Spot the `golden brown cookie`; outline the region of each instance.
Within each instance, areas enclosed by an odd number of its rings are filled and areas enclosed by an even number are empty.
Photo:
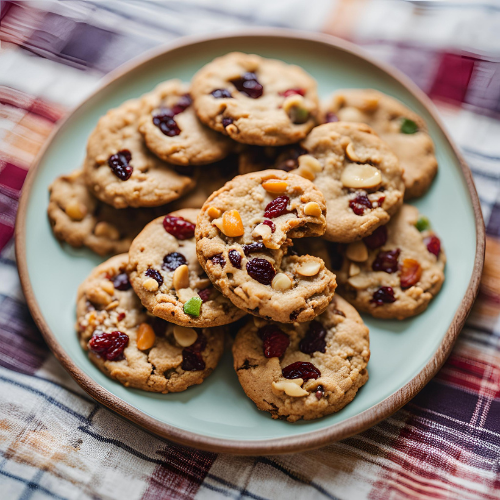
[[[265,146],[278,146],[293,143],[302,139],[314,125],[318,109],[318,101],[315,80],[301,68],[278,60],[268,59],[255,55],[234,52],[215,59],[197,72],[192,81],[191,92],[196,112],[203,123],[241,143]]]
[[[111,110],[101,118],[89,138],[87,146],[87,155],[83,166],[86,183],[96,197],[116,208],[158,206],[177,199],[195,186],[195,178],[178,172],[173,166],[162,161],[148,150],[138,129],[139,120],[142,113],[141,99],[134,99],[124,103],[117,108]]]
[[[100,201],[90,193],[84,181],[82,170],[77,170],[70,174],[58,177],[49,188],[50,196],[48,208],[48,215],[54,235],[59,239],[76,248],[86,246],[100,255],[127,252],[133,239],[143,227],[157,215],[154,209],[148,208],[118,210]]]
[[[182,326],[205,327],[224,325],[236,321],[246,313],[236,307],[213,286],[198,262],[194,232],[198,209],[183,209],[155,219],[148,224],[134,240],[130,248],[128,270],[133,288],[146,308],[154,315]]]
[[[434,151],[434,144],[428,133],[425,121],[418,115],[394,98],[372,89],[349,89],[338,91],[323,105],[322,120],[327,121],[338,120],[352,122],[359,122],[368,124],[390,148],[398,158],[403,171],[403,179],[406,187],[405,194],[405,200],[421,196],[427,191],[437,172],[438,166]]]
[[[444,270],[446,258],[439,239],[430,228],[428,220],[420,215],[417,208],[409,205],[404,205],[386,226],[382,226],[364,240],[350,244],[340,251],[344,259],[341,269],[337,274],[343,296],[359,310],[380,318],[392,318],[403,319],[423,312],[440,289],[444,281]]]
[[[292,238],[322,235],[325,229],[325,201],[318,189],[304,178],[278,170],[269,170],[236,177],[211,196],[203,206],[197,221],[196,233],[198,260],[215,286],[238,307],[252,314],[282,322],[308,321],[324,310],[332,298],[336,285],[334,275],[326,269],[323,261],[317,257],[286,254]]]
[[[402,172],[397,159],[387,146],[367,125],[340,122],[326,124],[316,127],[300,145],[309,153],[298,157],[298,168],[292,172],[303,176],[311,180],[323,194],[327,202],[327,225],[324,237],[331,241],[347,243],[361,239],[371,233],[379,226],[388,222],[390,218],[403,203],[404,185],[402,178]]]
[[[353,400],[357,392],[368,380],[367,364],[370,358],[369,332],[355,309],[340,297],[336,295],[326,310],[313,321],[296,325],[272,323],[255,318],[250,320],[238,333],[233,345],[234,366],[240,382],[247,396],[252,399],[259,409],[270,413],[274,419],[283,419],[294,422],[302,418],[306,420],[316,419],[340,410]]]
[[[225,329],[219,328],[197,330],[177,326],[147,314],[130,284],[126,271],[128,255],[122,254],[112,258],[95,268],[78,289],[77,302],[77,330],[82,348],[88,351],[89,358],[102,372],[126,386],[153,392],[181,392],[193,385],[200,384],[215,369],[223,352]]]
[[[189,93],[189,86],[178,80],[170,80],[160,84],[153,91],[141,97],[142,116],[139,122],[139,128],[149,149],[164,161],[180,165],[202,165],[219,161],[228,155],[233,148],[234,143],[228,138],[214,131],[200,122],[195,113]]]

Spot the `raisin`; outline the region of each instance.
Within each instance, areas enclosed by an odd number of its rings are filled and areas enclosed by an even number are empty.
[[[232,98],[232,96],[228,89],[216,89],[210,93],[215,98]]]
[[[225,128],[231,124],[232,124],[234,120],[232,118],[228,117],[223,117],[222,120],[222,124],[224,128]]]
[[[285,378],[290,379],[302,378],[304,380],[312,379],[316,379],[321,376],[321,372],[310,362],[302,362],[298,361],[293,363],[282,369],[282,373]]]
[[[370,302],[377,306],[381,306],[386,303],[392,303],[396,301],[392,287],[388,287],[384,286],[385,287],[381,287],[374,293]]]
[[[120,180],[124,181],[128,180],[132,176],[133,168],[130,164],[131,158],[132,156],[130,150],[122,150],[115,154],[111,155],[108,159],[108,164],[112,171]]]
[[[226,263],[226,262],[224,258],[222,252],[211,257],[209,260],[211,260],[214,265],[220,265],[223,269]]]
[[[372,269],[375,271],[383,271],[389,274],[397,272],[398,268],[398,260],[400,253],[400,249],[396,249],[388,251],[380,251],[372,264]]]
[[[175,114],[173,110],[168,108],[162,108],[153,114],[153,124],[159,128],[163,134],[169,137],[173,137],[178,135],[182,132],[174,118]]]
[[[186,110],[192,103],[192,100],[190,94],[184,94],[173,107],[172,110],[174,114],[175,115],[179,114]]]
[[[241,260],[242,258],[240,254],[237,250],[233,249],[229,250],[228,255],[230,261],[234,268],[241,269]]]
[[[265,220],[261,223],[268,226],[271,228],[271,232],[274,233],[276,229],[276,227],[274,223],[270,220]]]
[[[251,244],[245,245],[243,246],[243,250],[245,255],[248,256],[253,253],[262,251],[266,248],[262,242],[257,242]]]
[[[424,239],[424,242],[429,252],[433,254],[437,257],[439,256],[441,248],[441,244],[440,240],[437,236],[433,235]]]
[[[276,198],[267,205],[264,213],[264,217],[271,218],[275,218],[286,213],[287,213],[287,206],[290,200],[288,196],[283,195]]]
[[[349,201],[349,206],[353,211],[356,215],[360,216],[364,215],[366,209],[372,209],[372,203],[365,194],[359,194],[354,198]]]
[[[382,247],[387,241],[387,230],[386,226],[379,226],[372,234],[364,238],[364,242],[369,249],[374,249]]]
[[[173,253],[166,254],[163,259],[163,263],[162,268],[171,271],[173,271],[182,265],[184,265],[187,263],[186,259],[182,253],[176,252],[171,252]]]
[[[259,83],[255,74],[251,72],[247,72],[240,77],[231,81],[231,82],[236,88],[236,89],[249,98],[256,99],[262,96],[263,92],[263,86]]]
[[[258,330],[258,334],[263,342],[263,353],[266,358],[281,357],[285,352],[290,343],[289,335],[287,335],[275,325],[266,325]]]
[[[255,258],[246,263],[246,268],[248,273],[250,277],[262,284],[266,285],[270,285],[276,273],[273,266],[268,260],[259,258]]]
[[[129,341],[128,335],[119,331],[114,331],[109,333],[104,332],[100,333],[94,333],[89,342],[89,346],[90,350],[99,356],[109,361],[115,361],[123,359],[123,352]]]
[[[182,353],[183,359],[182,358],[181,368],[186,371],[200,371],[205,369],[206,365],[200,353],[193,352],[183,349]]]
[[[191,239],[194,235],[196,225],[186,220],[182,217],[178,217],[170,215],[166,215],[163,222],[164,229],[175,237],[180,240]]]
[[[121,273],[111,279],[115,289],[122,291],[126,291],[130,289],[131,285],[127,274],[125,273]]]
[[[207,302],[210,298],[212,291],[212,287],[209,286],[209,287],[199,291],[198,294],[200,298],[201,298],[203,302]]]
[[[321,323],[317,321],[312,321],[309,326],[308,330],[304,338],[300,341],[299,346],[300,351],[306,354],[312,354],[315,352],[320,352],[324,353],[326,350],[326,340],[327,331]]]

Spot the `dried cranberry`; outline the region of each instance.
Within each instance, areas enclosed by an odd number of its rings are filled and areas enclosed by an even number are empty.
[[[178,268],[178,267],[187,263],[186,259],[182,253],[176,252],[171,252],[173,253],[166,254],[163,259],[163,263],[162,268],[171,271],[173,271]]]
[[[438,257],[441,249],[441,244],[440,240],[437,236],[433,235],[432,236],[425,238],[424,241],[429,252],[433,254],[437,257]]]
[[[254,279],[260,283],[266,285],[270,285],[276,273],[272,265],[268,260],[259,258],[255,258],[246,263],[246,268],[248,273],[250,277]]]
[[[152,278],[156,280],[160,288],[162,286],[163,282],[163,277],[157,270],[150,268],[145,272],[145,275]]]
[[[279,93],[280,96],[288,97],[293,95],[297,95],[304,96],[305,94],[305,89],[300,88],[296,88],[294,89],[287,89],[286,91],[282,92]]]
[[[262,251],[266,248],[262,242],[257,242],[251,244],[245,245],[243,246],[243,250],[245,255],[248,256],[253,253]]]
[[[194,235],[196,225],[186,220],[182,217],[178,217],[170,215],[166,215],[163,221],[163,225],[165,230],[176,238],[180,240],[191,239]]]
[[[331,112],[327,112],[325,116],[325,123],[329,123],[338,122],[339,120],[338,116],[335,113]]]
[[[153,124],[159,128],[164,135],[171,137],[179,135],[181,131],[179,127],[174,118],[175,114],[173,110],[166,108],[162,108],[156,112],[153,116]]]
[[[312,321],[309,326],[308,330],[304,338],[300,341],[299,346],[300,351],[306,354],[312,354],[315,352],[320,352],[324,353],[326,350],[326,339],[327,331],[321,323],[317,321]]]
[[[226,262],[224,258],[222,252],[211,257],[209,260],[211,260],[214,265],[220,265],[223,269],[226,263]]]
[[[121,273],[119,274],[110,280],[114,283],[113,284],[115,289],[122,291],[126,291],[130,289],[131,285],[127,274],[125,273]]]
[[[204,303],[208,301],[210,298],[212,291],[212,287],[210,286],[198,292],[198,294]]]
[[[287,212],[287,206],[290,200],[288,196],[283,195],[276,198],[267,205],[265,210],[264,217],[271,218],[275,218]]]
[[[223,117],[222,120],[222,124],[224,128],[228,127],[229,125],[233,123],[234,120],[232,118],[228,117]]]
[[[370,302],[375,304],[377,306],[381,306],[386,303],[392,303],[396,301],[392,287],[388,287],[384,286],[385,287],[381,287],[374,293]]]
[[[185,347],[187,348],[183,349],[194,353],[200,353],[204,351],[207,345],[207,341],[206,337],[203,333],[199,332],[198,333],[197,339],[191,346]]]
[[[387,228],[384,226],[380,226],[371,234],[365,238],[363,240],[366,246],[372,250],[375,250],[375,248],[379,248],[385,245],[387,241]]]
[[[321,376],[321,372],[310,362],[302,362],[298,361],[293,363],[282,369],[282,373],[285,378],[290,379],[302,378],[304,380],[312,379],[316,379]]]
[[[255,73],[247,72],[241,77],[231,81],[238,91],[250,98],[256,99],[262,96],[263,92],[263,86],[258,82],[257,77]]]
[[[401,288],[405,289],[415,285],[420,279],[422,274],[422,269],[418,261],[408,258],[403,260],[402,265],[401,263],[400,282]]]
[[[219,99],[220,98],[232,98],[232,96],[228,89],[216,89],[210,93],[215,98]]]
[[[132,176],[133,168],[130,164],[131,158],[132,156],[130,150],[122,150],[115,154],[111,155],[108,159],[108,164],[112,171],[120,180],[124,181],[128,180]]]
[[[200,353],[192,352],[184,348],[182,352],[183,359],[181,364],[181,368],[186,371],[200,371],[205,369],[206,365]]]
[[[349,206],[353,211],[356,215],[360,216],[364,215],[366,209],[372,209],[372,204],[366,195],[362,194],[358,194],[354,199],[349,200]]]
[[[266,358],[281,357],[285,352],[290,342],[289,336],[287,335],[275,325],[266,325],[258,330],[258,334],[263,342],[263,353]]]
[[[126,316],[126,313],[124,312],[122,312],[118,314],[117,319],[118,322],[122,321]]]
[[[123,358],[123,352],[129,341],[129,337],[125,333],[118,331],[114,331],[109,333],[104,332],[102,333],[94,333],[89,342],[89,349],[101,357],[109,361],[115,361]]]
[[[372,269],[375,271],[383,271],[389,274],[397,272],[398,268],[398,260],[400,253],[400,249],[395,249],[388,251],[380,251],[375,259],[372,264]]]
[[[274,233],[276,229],[276,227],[274,223],[270,220],[265,220],[261,223],[268,226],[271,228],[271,232]]]
[[[232,249],[228,252],[228,256],[230,261],[234,268],[241,269],[241,254],[236,250]]]
[[[181,96],[178,102],[173,106],[172,110],[174,114],[175,115],[179,114],[186,110],[192,103],[192,100],[190,94],[186,94],[182,96]]]
[[[324,395],[324,388],[322,385],[318,385],[316,388],[316,392],[315,395],[318,400],[320,400]]]

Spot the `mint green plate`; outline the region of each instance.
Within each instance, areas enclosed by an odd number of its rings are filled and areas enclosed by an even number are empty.
[[[112,409],[155,433],[182,443],[210,450],[246,454],[282,453],[313,448],[361,431],[390,415],[410,399],[428,382],[445,360],[470,309],[478,287],[484,252],[484,228],[476,192],[468,169],[443,129],[426,97],[399,73],[376,63],[354,46],[332,37],[277,30],[254,30],[246,33],[183,40],[180,44],[164,48],[114,73],[101,88],[72,113],[52,137],[30,175],[22,197],[16,233],[20,275],[29,306],[50,347],[67,370],[90,395]],[[160,395],[126,388],[103,375],[89,360],[79,345],[74,329],[76,292],[79,284],[102,259],[86,249],[77,250],[59,244],[53,236],[46,215],[49,185],[55,177],[77,168],[84,157],[87,138],[100,116],[123,101],[151,90],[157,83],[170,78],[189,80],[198,69],[215,57],[235,50],[250,52],[300,65],[317,79],[321,96],[325,97],[338,88],[351,87],[378,89],[401,100],[425,118],[436,147],[440,171],[429,192],[414,204],[430,219],[446,250],[448,261],[444,288],[423,314],[407,321],[385,321],[364,317],[370,329],[372,356],[369,365],[370,379],[348,406],[336,414],[314,421],[300,421],[294,424],[272,419],[269,414],[258,411],[242,390],[232,366],[231,353],[227,352],[218,368],[203,384],[178,394]]]

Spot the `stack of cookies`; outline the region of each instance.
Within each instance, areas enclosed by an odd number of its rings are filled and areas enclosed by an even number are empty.
[[[118,254],[97,267],[77,290],[77,329],[82,347],[102,371],[127,386],[160,393],[178,392],[200,383],[216,368],[227,342],[232,343],[235,370],[246,395],[273,417],[289,421],[318,418],[343,409],[368,379],[369,333],[357,311],[388,319],[403,319],[423,312],[444,282],[445,255],[428,219],[403,201],[425,194],[438,170],[433,144],[422,119],[393,98],[373,90],[341,90],[320,105],[315,80],[301,68],[253,55],[232,52],[205,65],[188,85],[176,80],[164,82],[151,92],[106,113],[90,136],[82,169],[56,179],[50,189],[49,217],[56,237],[75,247],[86,246],[99,254]]]

